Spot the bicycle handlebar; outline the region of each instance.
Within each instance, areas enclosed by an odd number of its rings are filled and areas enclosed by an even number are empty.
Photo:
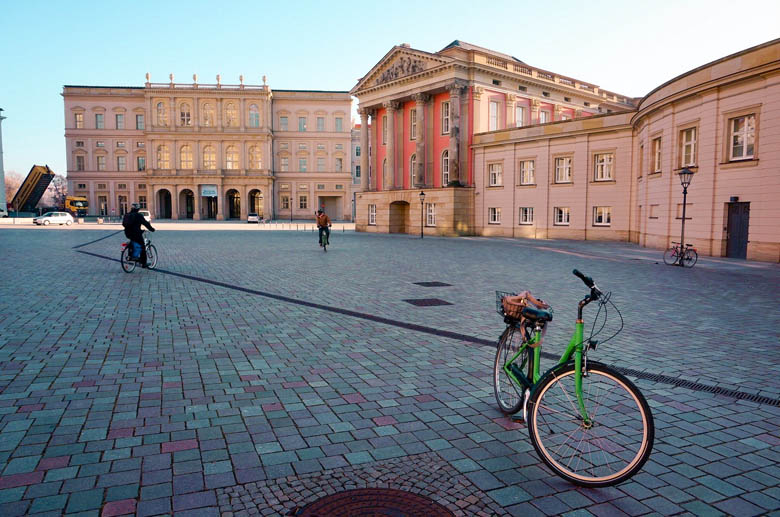
[[[595,284],[591,277],[585,275],[575,268],[572,272],[572,273],[583,281],[587,287],[592,288],[593,288]]]

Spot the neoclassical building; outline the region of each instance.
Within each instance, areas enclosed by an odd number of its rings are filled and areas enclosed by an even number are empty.
[[[531,67],[515,58],[456,41],[434,55],[402,46],[393,48],[351,91],[359,98],[361,118],[375,121],[374,174],[357,195],[356,226],[362,231],[420,232],[435,234],[469,234],[517,237],[625,240],[660,249],[679,239],[683,198],[678,172],[686,167],[695,173],[687,196],[686,239],[704,254],[780,262],[780,203],[780,181],[780,40],[774,40],[697,68],[667,82],[638,100],[607,92],[594,85]],[[419,192],[426,193],[422,217]]]
[[[218,75],[216,84],[199,84],[195,75],[191,84],[175,83],[172,74],[169,83],[151,83],[148,73],[144,87],[64,86],[67,161],[69,192],[88,197],[91,215],[122,215],[133,201],[149,209],[156,218],[188,219],[245,219],[251,211],[265,218],[312,219],[315,209],[322,206],[333,219],[351,219],[352,201],[350,98],[348,92],[288,90],[273,90],[264,82],[259,86],[245,85],[241,76],[239,85],[224,85]]]

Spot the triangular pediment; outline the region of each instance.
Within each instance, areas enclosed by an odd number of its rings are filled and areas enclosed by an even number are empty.
[[[415,75],[451,62],[452,58],[429,53],[401,46],[395,46],[365,75],[351,91],[352,95],[360,91],[394,81],[402,78]]]

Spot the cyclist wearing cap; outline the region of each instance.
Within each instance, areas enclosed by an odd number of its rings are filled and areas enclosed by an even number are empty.
[[[132,242],[140,246],[141,252],[139,261],[143,268],[147,268],[147,256],[145,242],[144,242],[142,226],[147,228],[152,232],[156,231],[139,211],[139,204],[133,203],[130,212],[124,216],[123,223],[125,236]],[[135,256],[134,252],[131,256]]]
[[[316,214],[317,225],[319,233],[319,243],[322,247],[322,237],[324,231],[329,239],[330,235],[330,230],[331,222],[328,216],[320,209]]]

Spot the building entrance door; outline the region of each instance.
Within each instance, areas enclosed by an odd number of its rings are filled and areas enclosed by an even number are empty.
[[[395,201],[390,204],[389,209],[389,233],[407,233],[410,224],[409,220],[410,214],[410,206],[408,202],[402,201]]]
[[[217,197],[202,197],[203,201],[204,219],[216,219],[217,211]]]
[[[727,257],[739,258],[746,259],[747,252],[750,202],[737,202],[728,204],[727,243]]]

